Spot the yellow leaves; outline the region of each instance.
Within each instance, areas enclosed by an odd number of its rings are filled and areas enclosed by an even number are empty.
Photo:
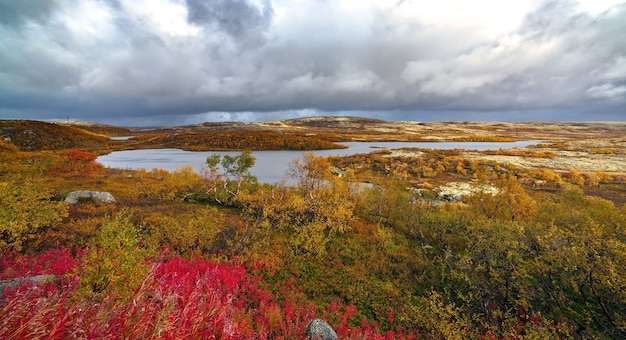
[[[54,201],[51,200],[51,194],[47,192],[43,186],[28,182],[20,183],[0,182],[0,247],[11,247],[19,250],[23,242],[27,240],[29,236],[35,234],[44,228],[60,222],[65,217],[68,215],[68,207],[64,202]]]
[[[220,204],[228,204],[237,206],[249,199],[255,200],[250,193],[257,185],[257,178],[250,173],[250,169],[254,166],[256,159],[250,150],[244,150],[240,154],[235,156],[214,154],[206,158],[206,166],[202,171],[202,178],[207,182],[208,186],[204,193],[205,197],[211,199]],[[220,165],[224,172],[220,171]]]
[[[296,186],[304,196],[308,196],[312,200],[316,200],[314,193],[325,185],[324,181],[331,179],[331,166],[328,160],[322,157],[318,157],[312,152],[308,152],[303,155],[303,160],[295,159],[290,165],[288,172],[289,176],[293,178],[296,182]]]
[[[207,131],[181,132],[174,134],[153,134],[138,136],[137,140],[141,143],[143,148],[172,147],[195,151],[224,150],[243,150],[247,149],[262,150],[315,150],[343,148],[343,146],[329,141],[329,139],[336,139],[335,135],[319,134],[315,136],[297,133],[282,133],[271,131],[219,130],[221,131]]]
[[[290,174],[296,181],[295,186],[280,185],[275,187],[261,186],[257,192],[243,191],[237,195],[237,201],[256,219],[256,226],[282,228],[293,231],[295,236],[291,242],[292,248],[301,251],[319,254],[323,253],[328,236],[335,233],[342,233],[348,230],[350,223],[354,218],[353,213],[359,193],[357,187],[352,181],[355,173],[347,170],[341,177],[334,175],[329,161],[325,158],[317,157],[312,153],[306,153],[303,160],[297,159],[291,164]]]
[[[117,296],[123,299],[128,297],[140,284],[148,270],[146,260],[149,253],[146,249],[140,247],[140,241],[127,213],[122,211],[113,220],[105,222],[101,227],[100,233],[91,248],[83,258],[80,270],[80,294],[90,295],[98,297],[103,296],[110,292],[115,292]]]
[[[153,248],[170,247],[180,253],[186,253],[210,249],[216,236],[224,227],[224,218],[222,213],[213,207],[190,207],[187,209],[179,209],[175,215],[165,213],[158,211],[145,215],[141,220],[141,225],[142,229],[146,234],[146,242]],[[162,210],[167,210],[165,206]]]
[[[571,169],[569,172],[569,180],[570,182],[579,186],[583,186],[585,184],[585,180],[581,173],[578,171],[574,169]]]
[[[471,329],[470,322],[464,314],[462,310],[458,308],[452,303],[445,303],[443,298],[437,291],[431,290],[425,297],[419,298],[422,306],[414,310],[417,323],[436,338],[449,339],[466,339]]]
[[[392,231],[387,228],[378,226],[376,229],[376,233],[379,244],[379,246],[387,252],[390,253],[394,251],[395,245],[393,238],[393,234]]]
[[[4,139],[0,139],[0,157],[5,158],[4,155],[14,154],[18,152],[19,148],[13,144],[8,142],[3,138]]]
[[[141,197],[155,199],[162,201],[184,200],[189,196],[203,191],[206,185],[201,176],[197,174],[192,166],[184,166],[176,169],[171,173],[162,169],[154,169],[150,171],[136,171],[137,175],[141,178],[139,190]]]
[[[537,212],[537,206],[534,200],[524,189],[521,185],[516,175],[512,173],[509,173],[501,176],[496,180],[495,185],[498,190],[495,194],[480,191],[469,198],[470,207],[477,213],[489,218],[496,218],[513,221],[522,221],[530,219]]]
[[[339,177],[332,174],[330,162],[325,158],[317,157],[311,152],[304,154],[304,160],[297,159],[291,164],[289,173],[296,181],[293,193],[289,198],[292,202],[289,210],[294,212],[295,221],[302,226],[309,224],[316,224],[321,228],[332,233],[337,232],[343,232],[347,230],[350,222],[353,218],[353,211],[357,194],[354,185],[350,182],[354,177],[354,173],[347,171],[344,177]]]
[[[295,235],[291,240],[291,244],[294,250],[299,253],[310,253],[316,256],[320,256],[326,253],[326,245],[328,241],[326,234],[326,229],[324,225],[315,223],[311,223],[295,229]]]
[[[532,230],[537,249],[537,276],[542,277],[548,283],[544,289],[548,290],[551,301],[560,305],[564,312],[578,322],[592,328],[609,330],[614,333],[623,332],[624,328],[619,329],[619,322],[624,318],[617,312],[626,302],[626,281],[623,274],[626,263],[626,236],[621,228],[616,228],[621,222],[619,210],[611,203],[597,198],[585,197],[579,188],[565,188],[559,202],[551,203],[543,203],[541,216]]]

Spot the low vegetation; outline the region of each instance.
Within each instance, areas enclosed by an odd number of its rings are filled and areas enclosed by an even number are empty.
[[[230,150],[311,150],[334,149],[344,148],[345,147],[331,141],[317,137],[303,134],[283,133],[268,131],[247,131],[215,131],[183,132],[171,134],[149,134],[140,136],[134,139],[142,148],[165,147],[173,147],[191,151]]]
[[[0,338],[146,338],[303,339],[308,322],[318,317],[327,321],[342,339],[474,339],[626,338],[626,194],[623,174],[522,168],[498,162],[464,158],[460,150],[410,150],[410,156],[388,150],[342,158],[320,158],[311,153],[292,163],[289,173],[294,185],[270,185],[257,182],[249,171],[256,161],[247,150],[235,156],[209,156],[202,175],[187,167],[175,171],[106,169],[95,162],[95,154],[103,151],[91,145],[56,150],[24,148],[15,138],[0,140],[0,296]],[[72,205],[63,201],[68,192],[83,189],[111,192],[119,203],[107,204],[84,200]],[[448,182],[464,182],[478,189],[453,202],[442,199],[437,190]],[[14,280],[42,274],[53,275],[40,284]],[[535,155],[514,151],[519,157],[542,157]]]
[[[107,137],[90,132],[74,126],[65,126],[36,121],[15,120],[13,121],[0,121],[0,134],[3,139],[22,150],[27,151],[58,150],[72,148],[80,148],[85,149],[96,148],[100,148],[110,140]]]

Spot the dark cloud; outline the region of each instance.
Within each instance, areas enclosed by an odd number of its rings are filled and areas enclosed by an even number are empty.
[[[244,0],[217,0],[213,1],[193,0],[186,0],[189,22],[211,29],[225,32],[237,40],[249,41],[258,41],[262,35],[269,27],[272,22],[273,16],[273,10],[270,2],[265,2],[261,8]]]
[[[22,0],[18,1],[0,1],[0,23],[11,26],[18,25],[22,25],[30,21],[46,21],[58,4],[58,1],[52,0],[43,1],[37,0]]]
[[[498,7],[506,21],[467,6],[456,17],[452,0],[426,4],[418,1],[403,1],[389,6],[357,1],[333,1],[177,0],[153,0],[149,6],[131,0],[38,1],[0,2],[0,118],[20,116],[27,118],[65,118],[68,114],[78,119],[111,121],[136,118],[139,126],[222,119],[262,120],[309,114],[359,114],[385,119],[468,119],[527,120],[558,117],[569,120],[623,120],[626,103],[626,5],[615,5],[590,12],[574,1],[547,1],[534,8],[531,2],[522,10]]]

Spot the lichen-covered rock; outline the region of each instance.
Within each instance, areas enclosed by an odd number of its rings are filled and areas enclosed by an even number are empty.
[[[308,339],[313,340],[337,340],[337,335],[330,325],[324,321],[320,319],[314,319],[308,326],[307,331],[307,335]]]
[[[480,192],[493,195],[497,195],[499,193],[499,189],[493,186],[489,185],[481,185],[473,183],[457,182],[451,182],[444,186],[441,186],[435,189],[441,199],[453,202],[459,202],[463,200],[463,196],[468,196]]]
[[[37,276],[24,277],[7,280],[0,280],[0,298],[4,298],[4,293],[6,288],[12,289],[23,283],[31,283],[32,285],[36,285],[44,283],[55,279],[55,275],[35,275]]]
[[[77,204],[79,201],[79,199],[90,199],[97,203],[117,203],[116,199],[108,192],[102,192],[83,190],[75,191],[71,192],[66,196],[65,201],[70,204]]]

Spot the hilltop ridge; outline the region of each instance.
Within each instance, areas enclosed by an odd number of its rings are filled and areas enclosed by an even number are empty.
[[[251,149],[256,150],[307,150],[341,148],[341,143],[352,141],[450,141],[499,142],[521,140],[535,140],[556,144],[543,150],[558,153],[560,158],[556,160],[496,155],[479,155],[499,161],[509,161],[527,167],[545,167],[562,170],[578,168],[584,171],[600,170],[605,171],[626,172],[622,156],[626,153],[625,122],[438,122],[390,121],[348,116],[334,117],[310,117],[262,122],[208,122],[179,126],[152,128],[138,128],[122,127],[90,122],[47,122],[24,120],[0,120],[0,133],[5,141],[23,150],[49,150],[69,148],[80,148],[99,153],[128,149],[177,148],[194,151]],[[135,136],[125,141],[111,141],[114,136]]]
[[[626,129],[626,122],[514,122],[447,121],[430,122],[410,121],[390,121],[352,116],[316,116],[260,122],[206,122],[194,124],[176,126],[143,128],[129,127],[118,127],[96,123],[78,122],[56,123],[76,126],[94,131],[116,131],[116,135],[150,133],[165,133],[234,130],[292,132],[314,133],[318,132],[331,133],[361,140],[366,139],[378,140],[382,135],[393,137],[402,135],[431,140],[452,140],[474,136],[487,136],[499,138],[564,140],[573,138],[620,137]]]

